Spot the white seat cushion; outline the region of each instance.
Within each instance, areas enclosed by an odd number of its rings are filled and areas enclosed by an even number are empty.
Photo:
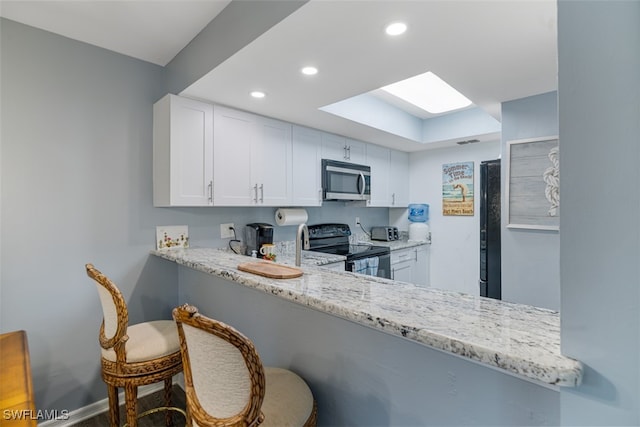
[[[265,417],[264,421],[259,427],[302,427],[312,413],[313,407],[313,396],[307,384],[296,374],[286,369],[270,367],[264,367],[266,386],[265,397],[261,409]],[[193,427],[201,427],[196,423],[193,419]]]
[[[140,362],[154,359],[180,351],[179,340],[176,323],[171,320],[158,320],[131,325],[127,329],[127,334],[129,338],[125,345],[127,358],[128,363]],[[111,361],[116,361],[116,355],[114,349],[102,350],[102,357]]]
[[[265,367],[266,392],[262,407],[262,411],[265,416],[265,419],[261,426],[276,426],[280,427],[287,426],[303,426],[312,412],[313,408],[313,396],[308,386],[304,380],[296,374],[288,370],[279,368],[269,367]]]

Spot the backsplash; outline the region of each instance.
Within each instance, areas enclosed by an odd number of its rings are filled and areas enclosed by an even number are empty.
[[[189,242],[191,247],[228,247],[229,239],[220,239],[220,224],[234,223],[236,230],[236,238],[244,241],[244,225],[255,222],[262,222],[274,225],[274,243],[295,241],[297,226],[277,226],[275,220],[275,213],[278,207],[250,208],[214,207],[210,208],[169,208],[165,210],[177,212],[171,217],[174,224],[176,220],[189,226]],[[367,230],[374,226],[387,225],[389,221],[389,208],[373,208],[350,206],[343,202],[325,202],[322,207],[314,207],[306,208],[308,215],[307,224],[332,223],[344,223],[349,225],[353,234],[352,239],[368,240],[361,228],[355,225],[355,218],[359,217],[363,227]],[[160,223],[157,225],[173,225]]]

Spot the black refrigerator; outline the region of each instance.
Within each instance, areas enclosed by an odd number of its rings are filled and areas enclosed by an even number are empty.
[[[501,228],[500,159],[481,162],[480,171],[480,296],[497,299],[501,299]]]

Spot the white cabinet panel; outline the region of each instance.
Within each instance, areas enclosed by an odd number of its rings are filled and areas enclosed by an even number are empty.
[[[293,138],[292,150],[293,154],[292,171],[292,205],[297,206],[319,206],[322,204],[321,171],[321,160],[322,132],[316,130],[298,126],[293,126]]]
[[[426,287],[430,286],[430,274],[429,257],[430,245],[423,245],[415,248],[416,252],[416,261],[413,269],[412,276],[412,282],[417,285]]]
[[[407,282],[426,287],[430,286],[429,279],[429,245],[421,245],[419,246],[391,251],[391,261],[392,279]]]
[[[364,164],[366,161],[366,148],[367,144],[363,142],[347,138],[346,141],[346,147],[347,157],[346,161],[353,163],[360,164]]]
[[[391,196],[391,207],[404,207],[408,206],[409,202],[409,155],[408,153],[395,150],[390,150],[389,175],[389,189]]]
[[[211,185],[213,177],[213,105],[172,95],[167,95],[156,103],[153,108],[153,188],[154,206],[208,206],[212,204],[211,193]]]
[[[408,206],[409,200],[409,159],[408,153],[390,149],[372,144],[367,144],[366,153],[366,162],[371,168],[371,199],[367,206],[377,207],[404,207]]]
[[[218,106],[214,107],[214,174],[213,195],[214,205],[221,206],[244,206],[253,204],[257,197],[257,187],[254,188],[254,182],[251,175],[252,159],[253,154],[251,150],[257,133],[254,115]]]
[[[291,203],[292,187],[292,125],[284,122],[258,116],[256,120],[258,136],[254,139],[251,149],[252,163],[252,180],[258,187],[258,199],[256,204],[266,206],[286,206]]]
[[[366,160],[366,144],[363,142],[354,140],[330,133],[322,132],[322,158],[360,164],[364,164]]]
[[[389,190],[389,179],[390,149],[372,144],[368,144],[366,150],[366,164],[371,167],[371,198],[366,205],[373,207],[386,207],[391,205],[391,194]]]
[[[213,193],[214,205],[221,206],[287,206],[291,201],[292,160],[291,145],[291,124],[220,106],[214,106],[214,176]]]
[[[346,138],[341,136],[328,133],[324,132],[321,132],[322,156],[323,159],[328,159],[342,161],[347,161]]]

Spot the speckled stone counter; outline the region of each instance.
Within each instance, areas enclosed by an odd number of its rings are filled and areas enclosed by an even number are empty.
[[[560,354],[560,320],[557,312],[525,305],[515,304],[453,292],[420,287],[410,284],[345,272],[335,272],[317,266],[335,261],[322,254],[303,252],[302,263],[303,276],[295,279],[277,280],[239,271],[236,266],[252,259],[220,249],[193,248],[172,250],[167,252],[151,251],[155,255],[199,271],[263,291],[287,300],[444,351],[529,379],[560,386],[578,386],[581,381],[583,368],[580,362]],[[292,264],[290,257],[282,256],[283,263]]]

